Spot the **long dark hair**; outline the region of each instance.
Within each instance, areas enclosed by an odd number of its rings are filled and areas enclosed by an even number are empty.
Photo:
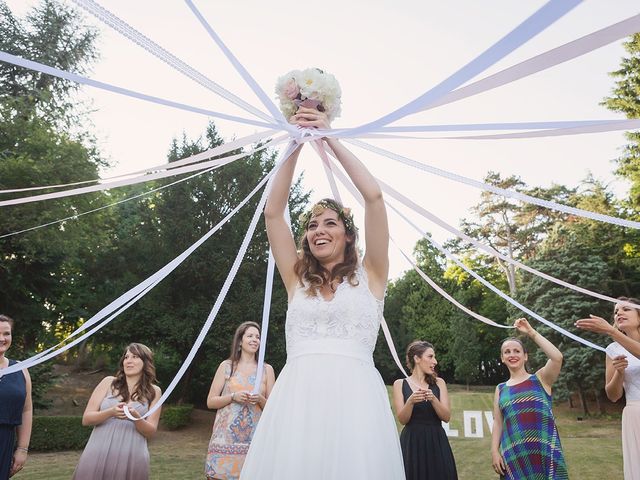
[[[617,300],[619,300],[623,302],[629,302],[638,305],[640,305],[640,301],[636,298],[632,297],[626,297],[622,296],[617,298]],[[617,322],[615,319],[615,307],[614,309],[613,322],[615,329],[619,329]],[[637,311],[640,316],[640,309],[633,309]],[[640,332],[640,327],[638,327],[638,328]]]
[[[416,340],[409,344],[406,351],[406,365],[412,373],[415,368],[415,363],[414,356],[420,357],[430,348],[435,350],[432,344],[426,341]],[[437,374],[425,374],[424,379],[428,385],[435,385],[437,378]]]
[[[235,331],[232,343],[231,348],[229,359],[231,362],[231,371],[230,376],[232,375],[241,357],[242,349],[242,339],[247,330],[251,327],[253,327],[257,329],[260,334],[260,326],[255,322],[251,321],[247,321],[240,324]],[[255,354],[255,360],[258,361],[259,349]]]
[[[357,241],[358,237],[357,230],[351,221],[349,225],[344,220],[344,208],[342,204],[331,198],[326,198],[317,203],[324,205],[338,214],[339,220],[343,223],[348,241],[345,246],[344,261],[336,265],[329,271],[315,258],[311,252],[307,238],[308,220],[299,238],[298,247],[300,255],[294,266],[294,270],[302,286],[307,285],[306,293],[311,296],[316,296],[319,288],[337,278],[340,282],[345,276],[352,286],[358,285],[356,273],[358,261]]]
[[[123,401],[126,402],[133,400],[140,402],[146,401],[150,404],[155,399],[156,393],[154,387],[156,380],[156,372],[153,359],[153,352],[146,346],[140,343],[130,343],[126,348],[119,362],[119,369],[111,385],[112,391],[122,397]],[[125,373],[124,372],[124,360],[127,353],[131,353],[139,357],[143,362],[143,366],[140,378],[133,392],[129,392]]]

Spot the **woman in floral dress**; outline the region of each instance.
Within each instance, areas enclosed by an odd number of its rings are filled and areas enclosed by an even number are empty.
[[[239,476],[256,426],[275,380],[273,368],[269,365],[265,365],[260,393],[252,394],[256,379],[260,338],[259,325],[254,322],[244,322],[236,329],[229,358],[221,363],[213,379],[207,402],[208,407],[217,410],[205,466],[205,475],[208,480],[237,480]]]

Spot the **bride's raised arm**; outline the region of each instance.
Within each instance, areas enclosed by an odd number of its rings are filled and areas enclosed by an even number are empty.
[[[285,219],[285,210],[288,206],[288,201],[294,172],[297,162],[301,147],[300,145],[281,166],[274,179],[270,193],[266,203],[264,212],[267,234],[277,267],[289,295],[295,289],[297,278],[294,272],[294,266],[297,260],[297,251],[293,235]]]
[[[386,209],[381,189],[378,183],[362,162],[336,138],[327,138],[326,141],[364,199],[365,203],[365,236],[366,244],[365,257],[363,262],[369,277],[369,283],[373,293],[379,298],[383,296],[387,281],[389,264],[388,258],[389,232]]]

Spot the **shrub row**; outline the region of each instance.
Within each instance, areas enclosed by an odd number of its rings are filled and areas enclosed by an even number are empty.
[[[32,433],[30,444],[30,450],[43,452],[69,450],[80,450],[85,447],[93,427],[82,427],[82,416],[38,416],[34,417]],[[168,430],[175,430],[190,424],[193,405],[165,405],[162,410],[161,423]]]
[[[82,416],[34,416],[32,433],[30,445],[30,450],[39,451],[43,451],[78,450],[83,449],[92,431],[92,427],[86,427],[82,426]]]
[[[191,420],[191,414],[193,409],[193,405],[186,405],[163,405],[161,417],[161,424],[168,430],[175,430],[181,428],[190,424]]]

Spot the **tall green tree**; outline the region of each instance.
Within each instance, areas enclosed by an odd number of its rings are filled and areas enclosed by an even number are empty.
[[[629,56],[622,59],[620,68],[610,74],[615,80],[615,85],[609,97],[605,98],[603,104],[611,110],[623,113],[629,118],[635,119],[640,118],[640,33],[636,33],[623,45]],[[628,132],[626,136],[629,142],[624,148],[622,156],[617,159],[617,174],[631,182],[631,188],[629,202],[630,206],[635,209],[634,218],[638,218],[638,209],[640,205],[640,132]]]
[[[0,3],[0,49],[11,54],[19,56],[60,69],[80,74],[86,73],[97,58],[96,38],[97,31],[85,23],[82,15],[76,10],[57,0],[43,0],[30,11],[25,18],[17,18],[3,0]],[[3,115],[37,116],[52,125],[69,127],[73,122],[78,120],[77,104],[72,97],[78,89],[78,85],[73,82],[3,62],[0,65],[0,101],[4,107]]]
[[[104,165],[90,137],[83,132],[72,132],[68,126],[81,114],[72,107],[73,85],[2,62],[0,66],[0,188],[14,188],[38,186],[98,178],[98,168]],[[67,299],[79,296],[77,289],[84,261],[94,255],[104,238],[100,227],[102,215],[98,214],[80,222],[70,221],[50,227],[0,239],[0,303],[2,310],[17,319],[19,335],[16,348],[34,349],[57,331],[61,319],[70,314]],[[79,14],[55,1],[43,1],[23,19],[15,17],[4,2],[0,3],[0,48],[9,52],[49,63],[62,68],[80,71],[90,65],[95,56],[95,32],[84,25]],[[104,195],[95,194],[41,203],[2,208],[2,234],[18,231],[103,205],[106,200]]]
[[[111,249],[101,260],[110,278],[110,290],[114,295],[129,288],[188,248],[228,214],[274,166],[273,153],[258,152],[213,171],[157,192],[138,204],[123,204],[120,210],[122,221],[113,231],[114,240]],[[103,345],[122,345],[132,341],[147,341],[162,353],[159,365],[160,379],[166,385],[190,350],[218,295],[234,260],[260,197],[259,191],[250,202],[145,298],[96,338],[92,348],[99,348]],[[204,402],[213,375],[219,362],[226,358],[234,330],[243,321],[261,319],[268,248],[265,228],[261,219],[236,277],[210,333],[184,378],[174,398],[178,401]],[[271,325],[266,360],[279,370],[285,361],[284,326],[287,298],[277,273],[272,302]],[[171,143],[168,158],[173,161],[219,146],[223,142],[212,122],[201,138],[191,139],[185,136]],[[292,218],[297,219],[308,197],[296,183],[292,193]]]

